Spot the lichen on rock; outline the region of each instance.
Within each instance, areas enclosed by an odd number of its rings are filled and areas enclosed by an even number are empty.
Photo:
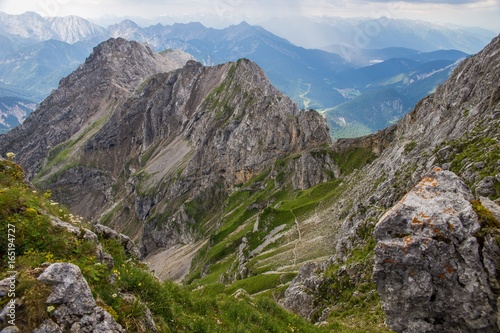
[[[488,275],[483,263],[481,253],[481,246],[474,234],[481,228],[477,217],[470,202],[473,198],[471,191],[459,177],[449,171],[433,168],[402,200],[382,217],[376,226],[374,233],[376,239],[374,276],[390,328],[398,332],[497,332],[498,328],[495,317],[496,309],[496,298],[488,283]]]

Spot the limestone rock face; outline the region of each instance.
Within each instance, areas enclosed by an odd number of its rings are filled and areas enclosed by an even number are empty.
[[[346,188],[328,210],[320,212],[317,218],[332,226],[332,256],[321,263],[316,276],[325,282],[340,275],[342,268],[355,260],[356,252],[372,245],[374,224],[389,210],[397,204],[436,165],[455,172],[467,185],[455,177],[448,186],[449,197],[462,197],[461,202],[454,210],[461,213],[458,218],[444,207],[434,204],[438,210],[432,215],[426,210],[426,215],[436,217],[443,213],[440,223],[430,227],[423,216],[415,216],[423,225],[412,224],[413,218],[397,223],[395,208],[386,217],[385,227],[378,227],[376,235],[379,239],[375,276],[384,296],[384,305],[391,327],[397,331],[420,332],[446,330],[458,332],[460,325],[471,325],[461,331],[495,331],[494,318],[498,323],[500,304],[497,300],[500,288],[498,271],[500,252],[497,243],[497,231],[481,229],[468,201],[472,199],[471,188],[477,196],[491,195],[498,186],[500,166],[497,154],[500,137],[500,37],[498,35],[484,50],[460,63],[448,80],[432,94],[420,101],[412,111],[391,127],[362,138],[337,140],[331,148],[340,153],[354,149],[368,149],[378,156],[371,164],[345,178]],[[313,299],[318,314],[327,307],[336,308],[336,300],[324,301],[324,296],[309,287],[298,277],[290,286],[284,302],[292,302],[297,290]],[[439,285],[449,291],[451,280],[457,282],[456,294],[448,293],[459,301],[443,300],[442,293],[436,293]],[[367,268],[364,275],[372,275],[373,251],[369,255],[362,260]],[[480,313],[459,308],[466,304],[477,304]],[[480,202],[492,212],[497,211],[482,197]],[[394,265],[402,275],[389,269],[385,270],[384,265]],[[300,313],[300,299],[296,298],[296,307],[288,307]],[[441,320],[447,320],[455,329],[446,327]],[[399,257],[406,261],[386,262]],[[456,221],[448,225],[442,219]],[[481,151],[476,156],[470,151]],[[458,319],[465,312],[464,319]]]
[[[302,154],[297,158],[292,161],[289,165],[289,170],[292,177],[292,183],[295,189],[306,189],[331,179],[331,175],[337,178],[342,174],[339,168],[327,153],[323,155],[307,152]]]
[[[82,275],[80,270],[77,266],[67,263],[55,263],[46,268],[44,272],[37,279],[49,285],[53,285],[53,289],[47,300],[47,304],[55,306],[54,316],[55,322],[49,319],[42,324],[36,331],[41,332],[62,332],[66,331],[79,332],[125,332],[122,328],[113,318],[110,314],[96,304],[89,287]]]
[[[435,168],[393,208],[384,215],[376,226],[374,234],[376,239],[374,276],[389,326],[397,332],[498,332],[495,313],[496,298],[492,292],[488,283],[488,275],[483,265],[480,244],[474,235],[480,228],[477,217],[470,202],[473,197],[469,188],[454,173]]]

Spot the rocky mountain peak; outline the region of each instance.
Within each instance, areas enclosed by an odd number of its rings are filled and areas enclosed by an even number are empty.
[[[58,89],[42,102],[39,108],[21,125],[2,137],[0,145],[2,151],[16,151],[20,162],[26,169],[28,174],[31,178],[41,166],[49,150],[69,139],[92,124],[101,123],[110,116],[112,108],[124,100],[148,77],[156,73],[165,72],[176,69],[192,58],[189,54],[178,52],[168,52],[161,55],[152,51],[148,46],[119,38],[109,40],[98,45],[84,63],[75,71],[60,81]]]
[[[167,57],[153,51],[149,46],[133,41],[128,41],[122,38],[112,38],[95,47],[92,53],[87,59],[84,65],[79,69],[88,71],[95,69],[100,70],[105,76],[109,76],[109,73],[114,76],[113,80],[122,87],[131,90],[135,89],[137,82],[157,72],[167,72],[183,66],[186,61],[193,58],[185,53],[182,57],[178,52],[179,57]],[[76,77],[70,76],[67,78],[78,78],[78,70]],[[167,55],[173,55],[173,53],[164,53]]]

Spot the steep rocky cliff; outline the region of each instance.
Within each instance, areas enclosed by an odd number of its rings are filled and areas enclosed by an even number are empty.
[[[303,267],[286,292],[282,304],[314,321],[336,318],[335,312],[344,313],[361,301],[368,305],[373,301],[375,285],[372,281],[372,270],[375,264],[374,277],[390,327],[399,332],[486,331],[498,331],[499,262],[498,257],[499,222],[490,213],[498,209],[498,205],[492,204],[489,209],[468,201],[486,196],[494,199],[500,197],[500,94],[500,37],[496,37],[483,51],[460,64],[448,81],[433,94],[419,102],[415,109],[394,126],[369,137],[339,141],[334,147],[335,151],[340,152],[363,148],[370,149],[379,156],[375,161],[345,179],[351,186],[343,191],[340,199],[331,202],[331,209],[322,213],[319,218],[339,227],[332,238],[335,243],[334,255],[326,261]],[[448,190],[440,190],[441,181],[428,185],[429,177],[423,177],[436,166],[451,171],[461,177],[447,184]],[[413,196],[423,195],[428,190],[435,194],[436,206],[424,202],[418,207],[408,201]],[[383,217],[384,213],[404,197],[403,201]],[[405,196],[422,178],[424,183]]]

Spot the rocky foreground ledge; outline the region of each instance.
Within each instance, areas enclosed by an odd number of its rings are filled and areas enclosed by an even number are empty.
[[[435,168],[395,206],[381,218],[375,229],[376,240],[374,276],[389,326],[397,332],[498,332],[500,327],[496,309],[498,301],[490,286],[494,285],[496,270],[500,256],[498,244],[493,240],[491,235],[479,235],[480,221],[471,203],[474,198],[470,190],[461,179],[452,172]],[[494,204],[488,208],[500,211],[500,206]],[[481,201],[492,202],[485,197]]]

